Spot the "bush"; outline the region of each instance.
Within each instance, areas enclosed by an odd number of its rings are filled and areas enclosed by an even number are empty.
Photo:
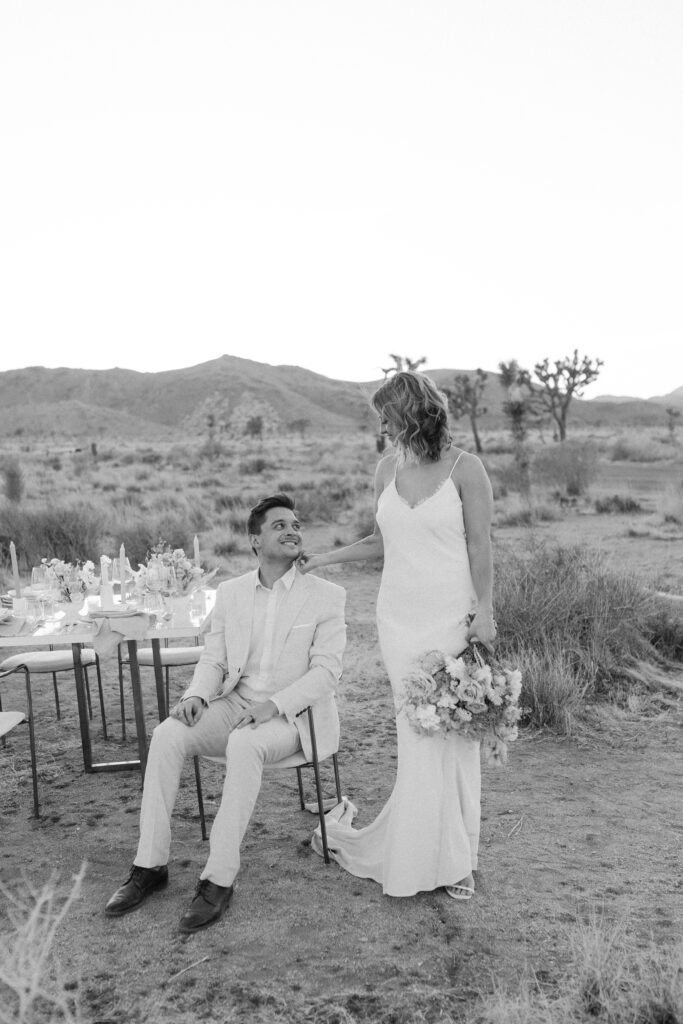
[[[479,1024],[567,1024],[591,1021],[602,1024],[681,1024],[683,1000],[683,948],[680,944],[661,949],[651,940],[643,942],[634,930],[632,921],[623,920],[608,926],[593,912],[586,924],[576,926],[571,937],[571,955],[549,992],[540,985],[537,977],[523,976],[515,992],[499,990],[492,995],[484,995],[477,1017]]]
[[[24,474],[18,459],[10,457],[5,459],[0,468],[3,479],[5,496],[7,500],[15,504],[19,504],[23,498],[25,486]]]
[[[675,656],[679,642],[683,644],[683,624],[673,633],[672,618],[667,618],[655,594],[644,589],[636,577],[607,570],[595,550],[537,544],[524,552],[507,552],[498,555],[494,606],[499,626],[499,654],[507,661],[529,665],[529,677],[525,679],[523,703],[531,707],[533,724],[550,724],[564,732],[568,731],[584,697],[595,699],[611,697],[629,677],[628,671],[639,663],[662,664],[664,658]],[[574,690],[567,682],[574,678]]]
[[[642,507],[639,502],[629,496],[624,497],[615,494],[609,497],[595,500],[594,505],[596,512],[602,514],[642,512]]]
[[[568,496],[577,496],[584,494],[595,478],[597,472],[598,448],[593,442],[578,442],[567,441],[538,451],[534,456],[532,462],[532,477],[534,482],[563,488]]]
[[[610,453],[611,461],[651,462],[670,457],[670,453],[661,444],[640,440],[633,441],[625,438],[620,438],[614,444]]]
[[[257,475],[263,473],[265,470],[275,468],[262,457],[257,457],[250,459],[242,460],[239,465],[239,472],[244,475]]]
[[[41,558],[58,558],[70,561],[90,559],[96,561],[102,552],[102,542],[106,529],[105,517],[101,510],[91,506],[80,505],[76,506],[52,506],[38,511],[18,510],[7,508],[0,511],[0,532],[14,540],[18,551],[29,567],[38,564]]]

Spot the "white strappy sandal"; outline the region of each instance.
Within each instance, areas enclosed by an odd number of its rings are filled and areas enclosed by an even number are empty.
[[[466,901],[471,899],[475,892],[474,887],[460,884],[444,887],[447,895],[454,900]]]

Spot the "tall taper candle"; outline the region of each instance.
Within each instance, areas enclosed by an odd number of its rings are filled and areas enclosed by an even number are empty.
[[[200,557],[199,542],[196,534],[194,537],[194,558],[195,564],[198,568],[200,565]]]
[[[15,595],[17,598],[21,597],[21,589],[15,543],[11,540],[10,545],[10,552],[12,571],[14,583]]]
[[[108,583],[108,571],[107,564],[105,560],[105,556],[101,556],[101,584],[105,584]]]
[[[119,557],[120,559],[120,581],[121,603],[125,604],[125,590],[126,568],[126,564],[125,547],[123,542],[120,547]]]

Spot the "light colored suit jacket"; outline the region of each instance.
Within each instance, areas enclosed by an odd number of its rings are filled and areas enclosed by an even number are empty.
[[[273,644],[274,688],[283,714],[299,731],[303,751],[308,759],[312,753],[307,715],[296,716],[309,705],[313,705],[318,755],[321,759],[337,751],[339,743],[339,721],[334,696],[335,685],[340,680],[346,636],[344,609],[346,593],[342,587],[310,574],[303,575],[297,572],[284,606],[279,612]],[[205,647],[184,697],[197,696],[208,702],[232,691],[239,681],[247,662],[252,630],[256,570],[219,585],[210,628],[205,640]]]

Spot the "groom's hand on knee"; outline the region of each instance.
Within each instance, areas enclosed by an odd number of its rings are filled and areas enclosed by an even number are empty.
[[[243,728],[247,726],[254,728],[261,724],[268,721],[279,714],[278,708],[270,699],[262,703],[255,704],[241,712],[235,722],[234,728]]]
[[[169,713],[170,717],[177,719],[187,726],[194,726],[200,719],[204,710],[204,703],[200,697],[191,697],[180,701]]]

